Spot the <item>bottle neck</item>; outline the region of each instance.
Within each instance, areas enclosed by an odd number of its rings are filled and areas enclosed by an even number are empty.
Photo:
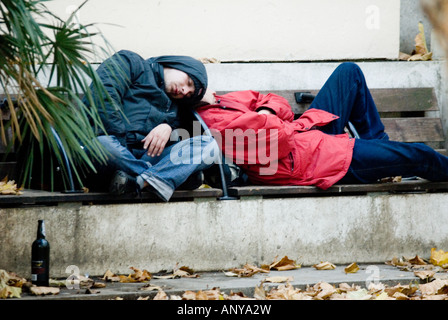
[[[45,231],[45,225],[44,220],[40,220],[38,221],[37,238],[45,239],[46,234]]]

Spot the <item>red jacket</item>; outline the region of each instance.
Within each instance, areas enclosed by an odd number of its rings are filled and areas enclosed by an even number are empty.
[[[197,111],[212,131],[225,156],[241,167],[248,176],[251,183],[263,185],[315,185],[323,189],[327,189],[342,178],[349,168],[353,152],[354,140],[346,134],[334,135],[329,135],[317,130],[313,130],[315,126],[323,126],[339,117],[325,111],[314,109],[307,110],[299,119],[295,120],[291,107],[285,98],[272,94],[264,95],[254,91],[237,91],[220,96],[216,95],[217,104],[199,107]],[[271,109],[276,115],[257,114],[257,110],[264,107]]]

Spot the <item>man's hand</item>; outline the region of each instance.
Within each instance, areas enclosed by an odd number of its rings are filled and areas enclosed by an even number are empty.
[[[268,109],[262,109],[256,112],[259,114],[273,114],[275,113]]]
[[[144,149],[147,149],[147,154],[152,157],[160,155],[164,149],[170,137],[172,132],[172,128],[167,124],[164,123],[157,126],[142,140]]]
[[[210,105],[216,104],[216,96],[215,98],[216,92],[214,90],[207,88],[207,89],[201,101],[207,104],[212,104]]]

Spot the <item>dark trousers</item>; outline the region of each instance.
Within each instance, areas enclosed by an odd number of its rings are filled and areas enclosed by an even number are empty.
[[[339,183],[372,183],[382,178],[398,176],[409,177],[416,176],[433,181],[448,181],[448,158],[422,143],[407,143],[390,141],[382,123],[375,104],[368,88],[363,74],[360,68],[354,63],[342,63],[333,73],[319,92],[310,107],[325,110],[340,117],[339,119],[320,129],[326,133],[331,134],[342,134],[349,121],[353,124],[361,138],[355,140],[353,156],[351,164],[347,174]]]

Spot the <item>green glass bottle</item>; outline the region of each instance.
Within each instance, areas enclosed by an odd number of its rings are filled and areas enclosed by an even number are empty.
[[[37,286],[49,286],[50,252],[50,247],[49,243],[46,239],[45,229],[45,225],[44,220],[39,220],[38,223],[37,236],[36,240],[32,244],[31,271],[31,282]]]

